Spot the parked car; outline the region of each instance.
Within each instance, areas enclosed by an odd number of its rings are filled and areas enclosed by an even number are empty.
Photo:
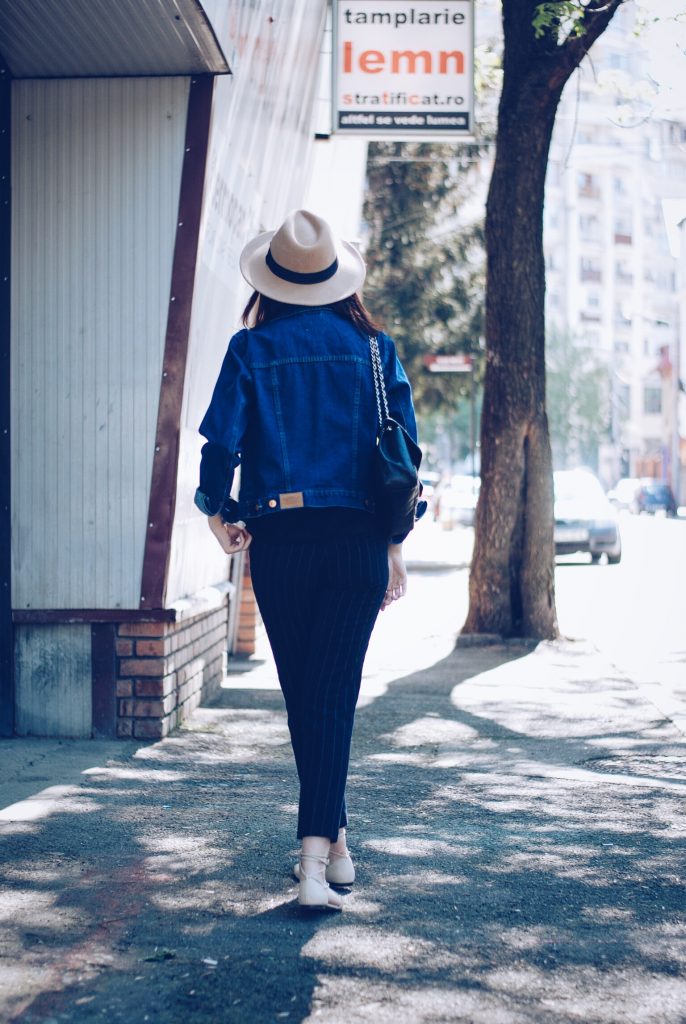
[[[440,473],[433,471],[424,471],[420,474],[420,478],[422,485],[422,498],[427,501],[430,514],[434,519],[436,515],[437,489],[441,478]]]
[[[476,507],[480,489],[480,478],[458,474],[451,478],[450,484],[441,491],[439,504],[438,519],[443,529],[448,530],[453,528],[457,525],[470,526],[474,524]]]
[[[640,479],[640,485],[635,492],[631,508],[634,513],[639,514],[643,513],[652,514],[661,513],[674,518],[677,514],[677,507],[675,498],[668,484],[664,482],[649,478]]]
[[[578,469],[554,472],[555,517],[554,530],[555,553],[560,555],[581,552],[590,552],[592,562],[596,564],[605,553],[609,563],[616,564],[620,562],[622,549],[617,513],[606,496],[599,481],[590,470]]]
[[[635,495],[641,484],[640,478],[634,478],[626,477],[619,480],[613,489],[608,492],[608,498],[615,508],[621,511],[630,511],[634,502]]]

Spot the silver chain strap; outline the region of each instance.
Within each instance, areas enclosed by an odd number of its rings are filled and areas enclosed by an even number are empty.
[[[389,410],[387,400],[383,370],[379,348],[378,339],[374,336],[369,336],[369,340],[376,398],[377,409],[380,427],[383,427],[384,419],[389,419]]]

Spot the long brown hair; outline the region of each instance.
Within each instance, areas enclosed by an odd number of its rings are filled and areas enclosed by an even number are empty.
[[[298,309],[316,307],[304,307],[294,304],[281,302],[254,291],[251,296],[242,314],[242,322],[245,327],[259,327],[278,317]],[[365,307],[358,294],[354,293],[344,299],[317,307],[330,309],[337,314],[350,322],[365,334],[376,333],[382,329],[373,319],[371,314]]]

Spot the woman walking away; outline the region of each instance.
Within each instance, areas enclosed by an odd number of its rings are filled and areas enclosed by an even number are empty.
[[[407,592],[401,535],[389,537],[375,505],[374,466],[378,418],[369,341],[379,347],[391,415],[416,439],[411,390],[391,339],[379,331],[357,294],[365,277],[365,263],[351,244],[336,240],[327,222],[301,209],[289,215],[278,230],[260,234],[246,245],[240,257],[241,272],[254,290],[242,317],[245,328],[232,337],[200,432],[204,437],[196,502],[225,552],[234,553],[250,546],[253,587],[276,662],[300,785],[297,835],[302,844],[297,869],[300,905],[341,910],[344,900],[329,885],[350,885],[356,876],[346,843],[347,814],[345,792],[353,723],[365,654],[377,614]],[[230,497],[234,470],[241,463],[239,500]]]

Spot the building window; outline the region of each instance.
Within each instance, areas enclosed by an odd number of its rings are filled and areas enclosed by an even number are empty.
[[[614,232],[614,238],[615,244],[621,244],[632,245],[632,225],[631,218],[627,216],[620,216],[615,219]]]
[[[614,321],[616,326],[621,327],[631,327],[632,323],[632,319],[630,307],[622,303],[616,303],[614,309]]]
[[[598,217],[594,215],[581,215],[579,218],[579,227],[582,240],[598,242],[601,238],[600,227],[600,222]]]
[[[631,391],[629,385],[621,384],[616,384],[615,393],[615,400],[620,418],[624,419],[629,417],[631,409]]]
[[[596,309],[600,308],[600,297],[599,293],[593,292],[589,292],[587,296],[587,305],[589,308]]]
[[[615,265],[615,274],[617,283],[624,285],[633,285],[633,274],[628,263],[618,261]]]
[[[600,260],[590,257],[582,257],[580,261],[580,272],[581,280],[585,282],[589,282],[602,283],[602,270]]]
[[[644,413],[648,415],[659,414],[662,412],[662,389],[661,385],[650,383],[644,386],[643,397],[643,403]]]
[[[598,179],[594,175],[586,173],[579,173],[577,181],[578,185],[579,195],[586,198],[592,198],[596,199],[601,197],[601,191]]]

